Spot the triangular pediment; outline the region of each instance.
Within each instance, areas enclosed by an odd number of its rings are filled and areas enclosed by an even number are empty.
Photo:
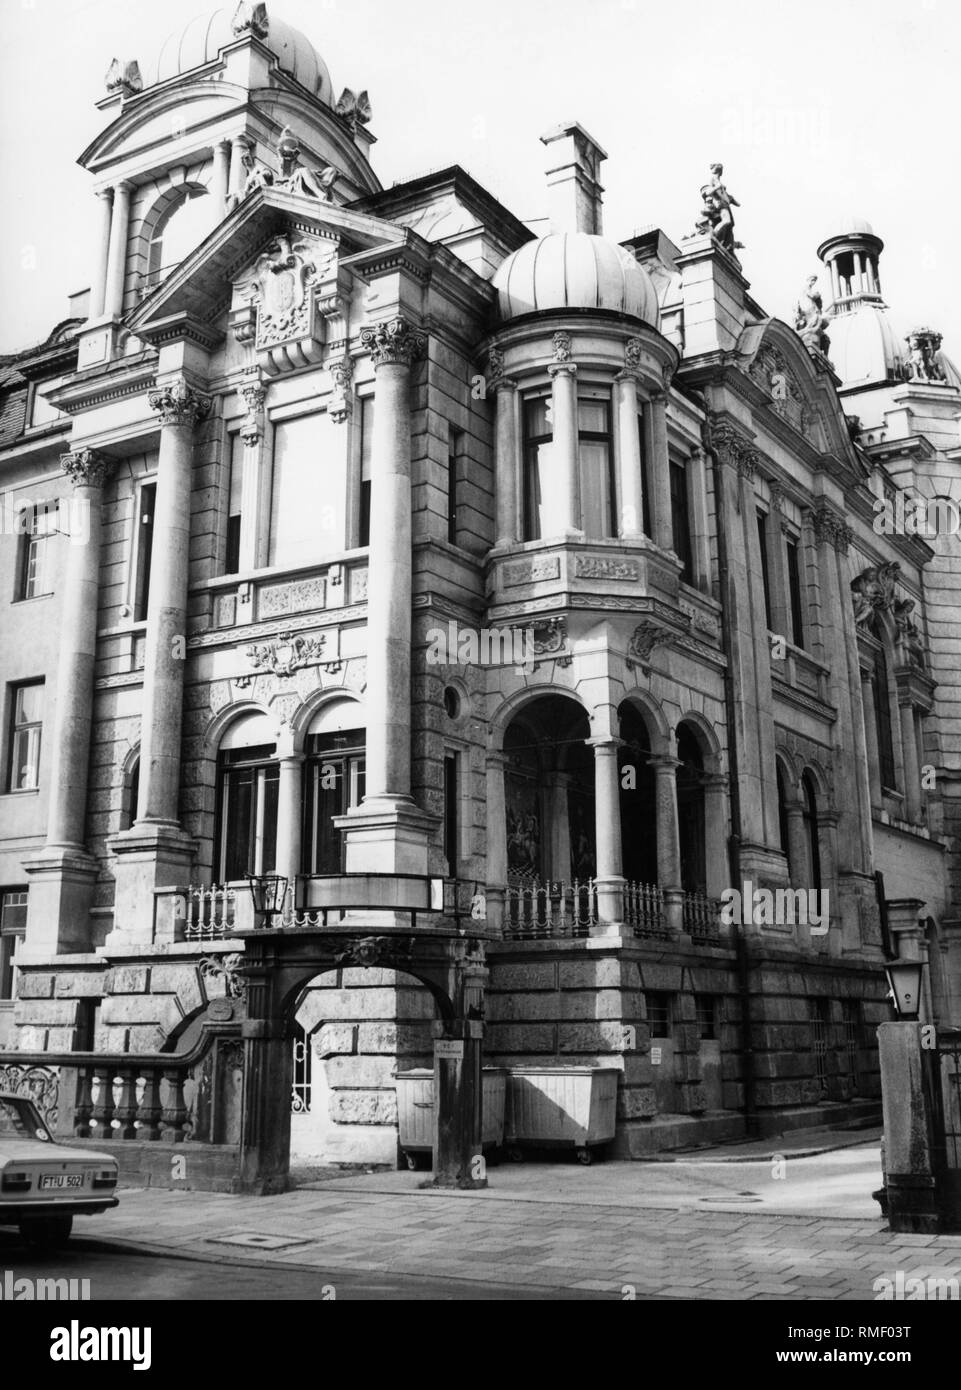
[[[126,323],[132,332],[148,340],[172,321],[182,317],[211,326],[229,306],[235,282],[254,273],[257,262],[273,240],[283,237],[322,245],[328,255],[333,252],[341,259],[376,250],[424,245],[416,233],[365,213],[348,210],[329,201],[265,187],[248,196],[132,313]]]

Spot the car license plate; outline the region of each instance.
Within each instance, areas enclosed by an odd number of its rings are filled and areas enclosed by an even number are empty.
[[[83,1184],[83,1174],[62,1174],[60,1175],[41,1175],[39,1186],[41,1190],[60,1189],[74,1189],[81,1188]]]

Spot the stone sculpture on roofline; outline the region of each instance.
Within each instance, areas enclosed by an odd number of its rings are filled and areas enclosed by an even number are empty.
[[[722,180],[724,166],[720,163],[714,163],[710,166],[711,182],[701,186],[702,209],[695,226],[695,235],[710,235],[719,246],[737,259],[736,251],[743,248],[743,243],[735,240],[733,207],[740,207],[739,202],[730,194]]]
[[[795,328],[809,350],[815,350],[827,357],[830,341],[825,331],[828,321],[823,312],[823,302],[821,294],[817,287],[818,279],[817,275],[809,275],[795,305]]]

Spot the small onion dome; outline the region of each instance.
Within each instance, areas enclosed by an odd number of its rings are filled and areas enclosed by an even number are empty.
[[[896,335],[883,308],[867,302],[852,312],[839,314],[831,319],[828,328],[830,339],[829,357],[844,386],[900,380],[905,353],[904,347]]]
[[[144,74],[145,86],[165,81],[190,71],[216,58],[221,49],[238,40],[232,22],[237,9],[236,4],[196,16],[186,25],[171,33],[162,45],[156,61],[146,65]],[[280,67],[310,92],[330,105],[333,96],[331,79],[327,66],[305,35],[269,13],[266,46],[278,57]]]
[[[653,327],[658,327],[658,297],[649,275],[626,249],[600,236],[584,232],[555,232],[527,243],[505,259],[491,282],[498,291],[498,308],[502,321],[533,313],[564,309],[606,310],[630,315]]]

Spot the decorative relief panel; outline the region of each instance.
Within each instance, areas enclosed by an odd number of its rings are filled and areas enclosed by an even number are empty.
[[[503,583],[505,587],[514,586],[559,578],[560,572],[560,560],[557,555],[537,557],[526,561],[520,561],[505,565],[503,569]]]
[[[324,608],[326,595],[326,579],[318,576],[312,578],[285,584],[266,586],[260,590],[258,597],[258,618],[263,619],[282,614],[301,612]]]
[[[575,559],[575,577],[582,578],[602,579],[629,582],[638,580],[638,566],[633,562],[614,557],[578,554]]]
[[[282,632],[263,644],[253,644],[246,649],[246,655],[254,667],[268,670],[277,675],[287,676],[303,666],[316,664],[321,660],[326,643],[326,636],[322,634],[316,638]]]

